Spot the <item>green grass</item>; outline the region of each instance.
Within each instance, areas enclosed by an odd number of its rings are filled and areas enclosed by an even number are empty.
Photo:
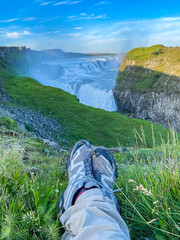
[[[5,117],[0,117],[0,134],[8,136],[21,136],[19,135],[23,134],[27,136],[29,136],[29,134],[28,133],[24,133],[24,131],[16,125],[18,124],[16,122],[14,119],[12,119]]]
[[[39,139],[3,138],[1,135],[0,146],[0,231],[0,239],[12,240],[17,239],[44,239],[59,239],[63,232],[62,227],[58,221],[56,205],[60,196],[67,185],[67,177],[65,167],[65,161],[67,154],[61,155],[52,149],[48,148]],[[118,198],[122,216],[125,220],[129,228],[132,240],[150,238],[154,240],[179,240],[180,204],[180,179],[179,175],[180,167],[180,147],[176,135],[172,132],[171,141],[174,144],[164,143],[161,146],[150,149],[142,148],[145,143],[131,151],[123,154],[114,154],[119,168],[119,176],[116,187],[123,190],[115,194]],[[38,168],[40,172],[32,171],[32,166]]]
[[[163,54],[166,48],[162,45],[153,45],[155,46],[147,47],[135,48],[128,52],[126,56],[128,59],[137,61],[139,63],[144,62],[142,61],[146,60],[150,58],[155,58],[153,57],[160,55],[158,54]]]
[[[116,157],[118,163],[120,175],[117,181],[118,186],[124,189],[116,195],[119,199],[123,217],[126,221],[129,227],[132,239],[146,239],[149,237],[154,240],[166,240],[174,239],[178,240],[180,237],[180,213],[180,179],[179,175],[180,167],[180,146],[177,141],[173,145],[165,144],[158,148],[148,149],[136,149],[135,151],[124,154],[117,154]]]
[[[1,137],[0,148],[0,217],[0,239],[19,239],[58,239],[61,234],[62,230],[58,221],[56,208],[59,197],[67,183],[67,179],[65,175],[65,170],[63,160],[63,156],[60,156],[51,149],[46,148],[39,140],[27,139],[24,141],[20,139],[12,139],[12,142]],[[40,172],[33,171],[30,166],[38,168]]]
[[[4,127],[10,129],[16,129],[17,127],[17,126],[16,122],[12,119],[5,117],[0,117],[0,127]]]
[[[124,58],[123,62],[121,66],[120,70],[123,71],[125,70],[126,66],[130,65],[135,66],[140,66],[146,68],[153,69],[151,70],[162,72],[171,75],[180,77],[180,69],[179,65],[180,47],[166,47],[162,45],[153,45],[155,46],[147,47],[135,48],[128,52]]]

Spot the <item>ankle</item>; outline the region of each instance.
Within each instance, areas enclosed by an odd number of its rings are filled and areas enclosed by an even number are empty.
[[[91,189],[96,188],[98,187],[94,186],[93,186],[89,188],[87,188],[84,186],[78,190],[74,196],[73,200],[72,205],[74,205],[79,197],[85,192]]]

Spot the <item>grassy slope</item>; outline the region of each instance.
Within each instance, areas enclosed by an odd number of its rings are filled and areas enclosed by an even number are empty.
[[[166,47],[162,45],[153,45],[155,46],[137,48],[133,49],[126,54],[124,61],[121,67],[121,70],[125,70],[124,69],[128,62],[128,60],[133,61],[134,61],[133,65],[145,67],[152,69],[156,71],[162,72],[173,75],[180,76],[180,65],[179,67],[180,59],[180,47]]]
[[[178,94],[180,91],[179,83],[180,71],[180,47],[165,47],[162,45],[155,45],[155,46],[144,48],[136,48],[127,53],[122,64],[117,80],[117,88],[123,88],[124,84],[123,80],[127,83],[129,78],[130,85],[129,87],[138,91],[143,92],[148,91],[151,87],[155,92],[162,91],[167,91],[167,93],[177,92]],[[158,82],[159,79],[159,84],[153,88],[153,85]],[[147,71],[147,68],[153,70],[152,72]],[[131,66],[130,70],[126,66]],[[164,84],[167,88],[165,90]],[[163,75],[165,73],[168,75]]]

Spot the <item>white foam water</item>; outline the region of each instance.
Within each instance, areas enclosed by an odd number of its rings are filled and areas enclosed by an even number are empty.
[[[117,76],[119,64],[119,61],[117,57],[113,57],[105,56],[101,57],[91,56],[90,57],[65,59],[57,61],[43,62],[44,70],[33,72],[31,75],[41,82],[42,84],[60,88],[74,95],[76,95],[80,102],[86,105],[91,106],[97,108],[105,109],[107,111],[117,111],[117,108],[112,90],[115,85],[115,80]]]
[[[60,85],[60,88],[72,94],[77,96],[77,97],[80,101],[80,103],[97,108],[99,108],[103,109],[107,111],[116,111],[117,109],[116,102],[115,104],[114,96],[112,90],[103,89],[97,88],[94,87],[89,84],[79,84],[76,83],[72,84],[64,84]]]

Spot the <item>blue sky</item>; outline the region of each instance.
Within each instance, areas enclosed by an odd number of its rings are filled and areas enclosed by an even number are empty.
[[[176,46],[180,45],[180,0],[174,0],[169,1],[165,0],[115,0],[38,0],[7,0],[0,2],[0,45],[15,45],[19,46],[24,45],[33,49],[45,49],[60,48],[66,51],[95,53],[96,52],[125,52],[135,47],[148,46],[155,44],[163,44],[167,46]]]

